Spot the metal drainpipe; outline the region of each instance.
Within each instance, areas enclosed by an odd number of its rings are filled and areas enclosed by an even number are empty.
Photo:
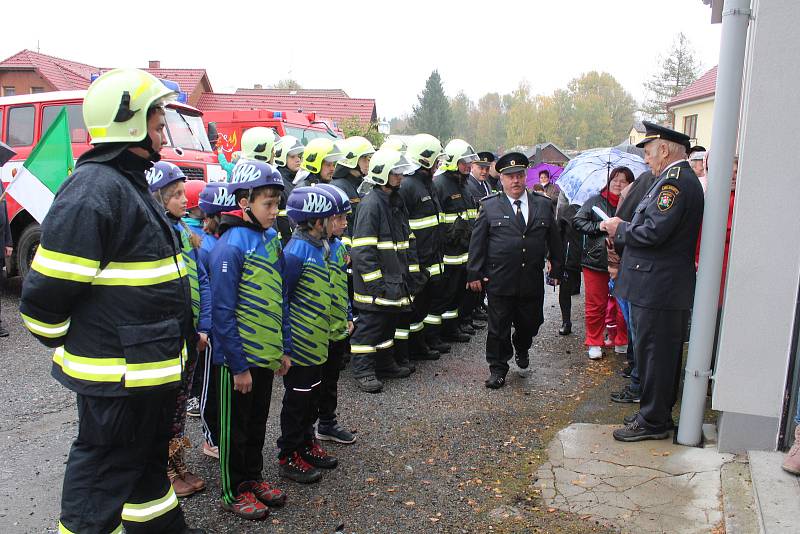
[[[713,135],[710,151],[707,193],[705,200],[700,257],[692,318],[692,325],[686,366],[677,443],[695,447],[701,443],[707,389],[713,352],[720,284],[728,215],[732,171],[737,142],[746,40],[751,13],[749,0],[725,0],[722,16],[721,41],[712,129]]]

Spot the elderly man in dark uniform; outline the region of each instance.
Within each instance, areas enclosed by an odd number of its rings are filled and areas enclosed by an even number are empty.
[[[634,349],[642,386],[639,412],[625,418],[625,427],[613,431],[614,438],[620,441],[636,441],[667,438],[674,425],[671,415],[677,396],[684,342],[686,338],[695,285],[695,251],[703,213],[703,190],[697,177],[686,158],[690,139],[684,134],[645,121],[646,137],[636,146],[645,148],[645,158],[653,173],[658,177],[637,206],[630,223],[616,217],[601,223],[601,228],[614,238],[615,249],[622,254],[622,262],[615,289],[616,295],[630,302],[630,318],[635,334]]]
[[[486,348],[486,356],[490,369],[490,377],[485,383],[487,388],[498,389],[504,385],[513,347],[520,370],[529,367],[529,351],[532,341],[543,321],[544,280],[543,269],[549,252],[551,268],[549,276],[557,282],[561,276],[563,254],[559,231],[555,222],[550,200],[544,195],[527,191],[525,182],[528,160],[522,153],[512,152],[499,158],[496,165],[501,177],[503,192],[484,198],[471,238],[467,271],[467,285],[474,292],[486,290],[488,297],[488,330]],[[513,340],[511,334],[512,325],[514,329]]]

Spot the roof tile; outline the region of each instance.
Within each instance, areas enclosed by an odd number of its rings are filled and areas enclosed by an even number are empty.
[[[272,109],[278,111],[292,111],[315,112],[322,117],[339,121],[355,116],[363,123],[369,123],[377,118],[374,99],[364,99],[333,97],[315,97],[295,95],[258,95],[238,93],[234,94],[206,93],[200,98],[197,107],[203,111],[254,109]]]
[[[696,80],[677,95],[669,102],[668,107],[671,107],[688,102],[715,95],[717,74],[717,65]]]

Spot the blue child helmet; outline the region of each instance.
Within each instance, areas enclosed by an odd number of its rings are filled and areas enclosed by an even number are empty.
[[[229,191],[230,184],[223,182],[211,182],[206,184],[199,197],[199,206],[202,211],[208,215],[212,216],[223,212],[232,211],[237,209],[234,193]]]
[[[335,199],[335,214],[342,214],[351,212],[352,209],[350,201],[346,193],[340,188],[331,184],[321,183],[316,183],[313,187],[321,188],[333,195]]]
[[[296,187],[287,199],[287,213],[288,217],[298,224],[302,222],[314,219],[324,219],[332,216],[336,214],[336,206],[337,198],[330,192],[321,187]]]
[[[172,163],[164,161],[160,161],[155,163],[152,167],[145,172],[145,176],[147,180],[150,192],[154,192],[164,188],[171,183],[178,181],[185,181],[186,177],[181,169],[176,165]]]
[[[250,160],[240,159],[235,166],[231,173],[228,188],[228,193],[234,193],[239,190],[251,190],[259,187],[270,186],[276,187],[282,190],[285,188],[281,174],[268,163],[257,160]]]

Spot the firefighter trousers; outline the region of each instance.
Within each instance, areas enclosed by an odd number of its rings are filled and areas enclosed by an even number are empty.
[[[359,319],[350,341],[352,357],[351,362],[354,377],[359,378],[376,375],[376,368],[382,368],[386,367],[387,358],[393,358],[394,337],[400,313],[393,311],[360,310]]]
[[[458,318],[462,300],[465,295],[466,279],[466,268],[462,265],[454,266],[450,265],[446,265],[439,286],[432,296],[431,305],[431,313],[441,318],[442,322],[442,333],[446,334],[457,332],[459,323]]]
[[[71,448],[67,462],[63,484],[59,532],[82,534],[98,534],[121,533],[124,526],[126,533],[180,533],[186,527],[182,511],[167,475],[168,446],[176,401],[177,389],[136,394],[124,397],[100,397],[77,394],[77,403],[79,423],[78,436]]]

